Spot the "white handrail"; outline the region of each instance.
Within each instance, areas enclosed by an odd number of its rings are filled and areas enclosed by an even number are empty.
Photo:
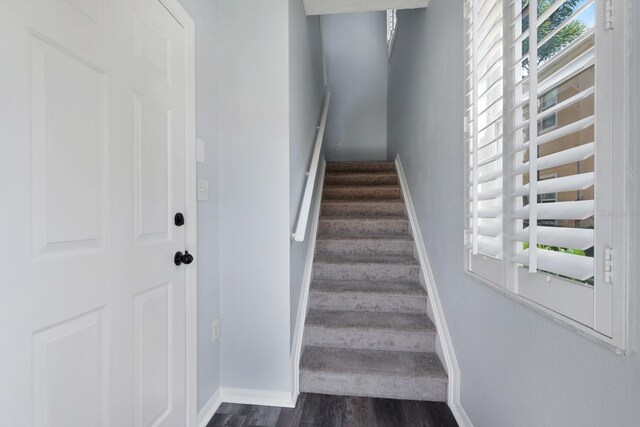
[[[307,173],[307,178],[306,182],[295,231],[292,236],[293,241],[302,242],[305,238],[308,220],[311,206],[318,167],[320,154],[322,146],[326,124],[328,109],[331,93],[327,92],[324,101],[322,114],[318,130],[314,149],[310,167]]]

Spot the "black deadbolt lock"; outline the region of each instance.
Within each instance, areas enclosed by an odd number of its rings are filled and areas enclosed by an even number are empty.
[[[192,255],[187,251],[185,251],[184,255],[182,252],[178,251],[174,256],[174,264],[178,266],[182,264],[186,264],[187,265],[192,263],[194,259]]]
[[[185,221],[184,216],[182,213],[179,212],[175,214],[174,219],[174,223],[176,226],[180,226],[184,225]]]

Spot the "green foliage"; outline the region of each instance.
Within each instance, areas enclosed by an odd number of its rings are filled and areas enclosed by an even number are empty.
[[[581,256],[587,256],[586,251],[578,249],[564,248],[555,246],[539,244],[538,243],[537,248],[546,250],[559,252],[564,253]],[[528,242],[524,242],[522,248],[526,250],[529,246]]]
[[[586,250],[575,249],[558,247],[549,245],[537,244],[537,248],[546,250],[553,251],[575,255],[582,256],[586,256],[593,257],[593,248]],[[594,276],[588,279],[581,282],[592,286],[594,285]],[[573,278],[555,274],[548,271],[549,274],[553,274],[558,276],[564,278],[571,280],[575,280]],[[523,246],[524,251],[529,248],[529,243],[524,241]]]
[[[571,22],[562,29],[543,45],[538,48],[538,64],[543,62],[552,57],[563,48],[581,36],[587,29],[586,25],[578,20]],[[537,31],[537,38],[538,42],[542,40],[558,27],[562,25],[585,0],[566,0],[550,17],[543,22],[539,23]],[[538,0],[538,17],[555,2],[564,0]],[[529,17],[527,13],[523,13],[522,27],[525,32],[529,27]],[[529,50],[529,37],[522,42],[522,52],[524,56]],[[527,9],[529,5],[529,0],[523,0],[522,5],[523,11]],[[523,63],[524,68],[528,70],[528,58]]]

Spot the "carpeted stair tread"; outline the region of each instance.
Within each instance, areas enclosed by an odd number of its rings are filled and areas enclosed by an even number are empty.
[[[398,352],[311,347],[307,347],[303,353],[300,369],[300,388],[303,392],[353,396],[435,401],[446,402],[448,379],[436,353]]]
[[[327,218],[339,216],[346,217],[354,216],[359,217],[378,217],[401,216],[405,216],[404,203],[401,199],[358,200],[338,199],[327,199],[322,202],[320,214],[321,218]]]
[[[404,207],[404,203],[401,199],[395,198],[390,198],[386,199],[382,198],[376,199],[325,199],[322,203],[330,206],[339,205],[349,206],[354,205],[359,205],[372,208],[382,204],[389,203],[403,205]]]
[[[318,235],[316,242],[316,254],[330,254],[338,256],[359,255],[363,256],[380,255],[404,255],[409,256],[413,254],[414,243],[412,238],[408,235],[396,234],[378,235],[374,234],[370,235],[355,234],[357,235],[327,234]]]
[[[376,177],[385,176],[394,177],[398,177],[398,174],[396,172],[386,171],[381,171],[333,171],[325,173],[325,178],[342,177],[347,177],[351,176],[356,177],[370,177],[368,176]]]
[[[395,199],[400,200],[402,196],[401,187],[397,185],[363,185],[357,186],[335,185],[325,185],[322,192],[324,200],[365,200],[388,199]]]
[[[400,184],[396,184],[378,185],[353,185],[331,184],[324,184],[323,189],[350,190],[348,189],[359,190],[359,191],[368,189],[375,190],[388,189],[401,190]]]
[[[327,173],[340,172],[380,172],[384,171],[389,172],[396,172],[394,161],[371,161],[369,162],[327,162],[326,167]]]
[[[324,182],[325,186],[330,185],[351,185],[355,186],[376,185],[398,185],[398,174],[391,172],[335,172],[325,174],[325,178]]]
[[[398,178],[398,174],[396,172],[380,171],[367,172],[367,171],[362,172],[356,171],[336,171],[334,172],[328,172],[324,174],[325,178],[336,178],[340,177],[343,178],[352,176],[363,177],[375,177],[386,176]]]
[[[428,295],[417,282],[370,281],[346,280],[315,280],[311,283],[309,298],[309,309],[336,311],[370,312],[379,313],[400,313],[420,315],[427,315]]]
[[[407,234],[408,235],[387,235],[383,234],[379,235],[362,235],[358,234],[354,235],[344,235],[318,234],[316,241],[324,241],[328,240],[335,241],[370,241],[393,242],[397,241],[408,242],[413,242],[413,238]]]
[[[330,216],[320,217],[318,225],[318,233],[324,235],[330,234],[335,235],[408,235],[409,222],[407,217],[395,215],[393,216]]]
[[[372,374],[383,376],[427,377],[435,379],[447,380],[447,376],[437,355],[431,352],[427,353],[353,349],[347,349],[323,347],[307,346],[304,351],[301,361],[301,370],[314,371],[321,371],[339,373]]]
[[[411,256],[403,255],[369,255],[363,256],[323,254],[317,254],[314,261],[313,278],[319,280],[357,280],[415,282],[419,281],[420,267],[419,262]]]
[[[306,321],[304,341],[306,345],[339,348],[397,351],[405,351],[426,352],[435,351],[436,345],[436,333],[433,325],[425,314],[404,313],[391,311],[385,312],[379,310],[375,312],[339,310],[326,310],[313,308],[308,312]]]
[[[409,221],[405,215],[396,215],[385,217],[380,218],[376,217],[365,216],[345,215],[338,215],[334,216],[319,218],[319,221],[338,221],[345,220],[352,221],[375,222]]]
[[[309,326],[343,329],[378,330],[389,330],[397,332],[418,332],[428,334],[435,334],[435,327],[427,316],[399,313],[362,312],[317,310],[310,310],[307,316],[306,324]]]
[[[371,190],[369,191],[392,190],[397,191],[401,190],[400,184],[376,185],[335,185],[325,184],[322,189],[326,191],[328,190],[345,191],[353,190],[354,191],[361,192]],[[395,200],[395,198],[392,199]]]
[[[351,265],[374,264],[402,265],[413,266],[419,266],[419,262],[412,256],[394,256],[390,255],[368,256],[334,256],[322,254],[316,256],[315,261],[316,263],[329,264],[353,264]]]
[[[339,293],[344,294],[349,293],[356,294],[360,293],[371,294],[379,294],[385,296],[404,296],[427,297],[427,293],[418,283],[404,282],[386,282],[364,281],[342,281],[314,280],[311,285],[310,292],[335,293]]]
[[[404,222],[408,222],[408,218],[403,215],[392,215],[394,216],[382,217],[358,216],[334,216],[318,218],[320,222],[353,221],[370,222],[374,223],[378,222],[379,223],[399,221]]]
[[[384,203],[402,204],[404,207],[404,201],[397,199],[385,199],[363,200],[355,200],[333,199],[323,201],[324,204],[332,205],[336,204],[345,205],[356,204],[358,205],[373,206]]]

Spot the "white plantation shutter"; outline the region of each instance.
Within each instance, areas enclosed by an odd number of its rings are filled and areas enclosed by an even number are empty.
[[[492,258],[487,262],[496,264],[503,258],[503,216],[502,212],[503,176],[503,95],[503,1],[485,0],[467,0],[466,5],[467,48],[466,53],[466,92],[466,165],[468,177],[468,190],[467,195],[468,215],[467,232],[470,252],[476,256],[478,263],[481,259]],[[473,270],[486,278],[496,280],[489,272],[483,273],[483,265]]]
[[[514,10],[513,34],[516,41],[510,46],[517,60],[513,65],[514,80],[513,89],[515,107],[512,111],[516,138],[513,147],[516,170],[513,196],[518,199],[514,217],[516,224],[515,240],[523,243],[516,251],[515,261],[528,267],[530,272],[543,271],[585,282],[594,276],[595,268],[594,258],[585,252],[595,245],[593,228],[595,209],[594,193],[595,177],[593,157],[595,153],[594,133],[595,117],[595,33],[592,19],[588,24],[581,16],[595,13],[594,0],[572,1],[516,0]],[[548,110],[542,110],[542,98],[553,89],[566,98]],[[543,133],[539,123],[552,114],[560,118],[557,129]],[[564,201],[559,200],[552,203],[541,203],[540,194],[565,193]],[[561,176],[546,180],[539,180],[540,172],[545,170],[561,171]],[[571,27],[575,29],[573,40],[565,35]],[[545,222],[557,225],[557,229],[541,226]],[[574,247],[578,236],[582,247]]]
[[[604,0],[466,0],[465,5],[465,116],[466,230],[467,270],[609,337],[614,337],[613,320],[621,317],[613,311],[615,295],[621,295],[619,289],[613,289],[608,266],[605,271],[605,260],[610,260],[615,223],[597,213],[613,207],[613,169],[614,100],[611,94],[614,83],[612,22]]]

